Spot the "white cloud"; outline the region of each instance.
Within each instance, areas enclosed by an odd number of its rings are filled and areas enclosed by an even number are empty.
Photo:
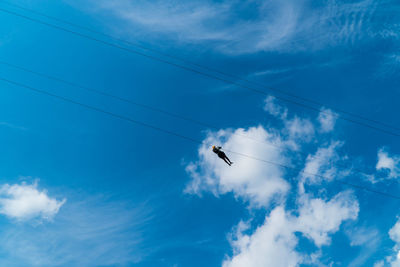
[[[397,243],[400,244],[400,221],[397,221],[395,225],[390,229],[389,234],[390,238]]]
[[[365,35],[376,35],[371,27],[369,18],[374,14],[376,7],[375,1],[367,0],[344,4],[340,4],[336,1],[327,1],[325,5],[316,6],[310,1],[298,1],[294,0],[282,1],[204,1],[178,2],[171,0],[141,1],[110,1],[102,0],[100,1],[91,1],[89,9],[108,14],[112,14],[124,22],[116,27],[118,31],[136,36],[142,35],[148,38],[167,38],[184,43],[194,43],[205,42],[212,43],[213,47],[225,53],[251,53],[259,51],[284,51],[291,52],[299,50],[314,50],[333,45],[352,44]],[[82,7],[83,3],[79,2],[78,6]]]
[[[396,52],[389,53],[389,54],[385,56],[381,65],[376,74],[376,77],[381,78],[387,79],[389,75],[390,76],[397,74],[400,66],[400,52],[396,50]],[[395,29],[397,30],[392,32],[396,35],[392,36],[398,38],[399,34],[400,24],[398,26],[399,29]]]
[[[358,203],[354,198],[350,192],[343,192],[338,194],[333,198],[327,202],[319,198],[312,199],[307,196],[300,197],[301,205],[299,209],[299,216],[296,224],[299,231],[309,238],[313,240],[318,247],[330,244],[329,234],[337,232],[342,221],[349,220],[354,220],[358,217],[359,207]]]
[[[222,145],[226,150],[239,151],[244,154],[278,163],[287,164],[288,160],[280,150],[267,145],[269,143],[275,146],[284,144],[277,135],[266,130],[261,126],[246,129],[228,130],[221,130],[216,133],[210,133],[205,142],[199,149],[199,161],[188,165],[186,170],[192,178],[192,182],[186,187],[186,192],[195,193],[200,193],[205,190],[209,190],[217,194],[223,194],[229,192],[233,192],[236,196],[248,201],[251,205],[262,206],[267,206],[272,199],[284,196],[289,189],[289,185],[283,178],[283,171],[279,166],[268,164],[247,157],[243,157],[227,152],[228,156],[235,163],[230,167],[228,166],[214,154],[208,144]],[[241,136],[247,136],[261,142],[253,142]],[[267,144],[260,143],[265,141]]]
[[[337,149],[341,147],[344,143],[336,141],[331,143],[328,147],[320,147],[314,155],[308,155],[306,161],[305,166],[301,174],[301,182],[300,187],[304,192],[303,184],[319,184],[323,180],[331,181],[338,176],[338,170],[335,166],[335,163],[339,162],[341,158],[338,156]],[[349,171],[345,170],[340,170],[340,176],[345,174]]]
[[[305,66],[301,66],[301,67],[281,68],[273,69],[269,69],[256,72],[253,73],[249,75],[250,77],[265,76],[285,74],[294,70],[302,69],[306,67]],[[271,97],[273,96],[268,96]]]
[[[395,156],[390,156],[388,152],[383,148],[380,148],[378,152],[378,160],[376,166],[377,171],[382,170],[387,170],[388,172],[388,177],[391,178],[396,178],[400,176],[400,156],[394,155]]]
[[[380,177],[379,176],[378,178],[376,174],[362,174],[361,178],[362,177],[365,178],[365,179],[373,184],[375,184],[385,179]]]
[[[288,110],[286,107],[276,103],[276,98],[272,96],[268,96],[264,101],[264,110],[273,116],[282,120],[285,124],[286,130],[291,139],[302,139],[308,141],[314,136],[315,132],[315,128],[313,124],[310,120],[304,118],[300,118],[296,116],[290,119],[288,117]],[[331,110],[330,109],[322,108],[319,114],[317,119],[319,123],[319,132],[324,133],[331,132],[334,128],[338,115]]]
[[[101,196],[85,196],[86,194],[80,192],[79,196],[69,195],[69,202],[60,211],[53,223],[36,225],[28,224],[17,225],[13,224],[3,226],[0,232],[0,250],[2,254],[0,261],[0,266],[39,266],[43,267],[64,266],[127,266],[137,262],[147,253],[144,242],[143,233],[150,220],[150,209],[141,205],[132,205],[120,200],[114,200]],[[152,246],[153,251],[156,246]]]
[[[275,97],[271,96],[267,96],[264,101],[264,110],[273,116],[279,119],[283,122],[284,126],[281,133],[287,140],[291,145],[293,149],[297,149],[299,141],[302,142],[309,142],[315,135],[315,128],[313,124],[309,119],[303,118],[296,116],[296,115],[290,118],[288,116],[288,110],[286,106],[278,104]]]
[[[306,192],[305,183],[316,185],[322,183],[322,177],[317,178],[309,173],[317,174],[326,177],[326,183],[342,175],[348,174],[349,170],[338,170],[333,166],[338,162],[347,158],[339,155],[338,150],[344,142],[332,141],[329,145],[325,144],[317,149],[315,155],[304,158],[285,151],[285,148],[297,149],[301,146],[319,146],[318,139],[320,131],[315,131],[315,127],[310,120],[296,116],[288,118],[287,109],[276,104],[273,97],[266,98],[264,109],[272,115],[281,119],[283,124],[280,130],[260,126],[256,127],[223,130],[216,132],[210,132],[198,151],[198,161],[188,164],[186,169],[191,177],[191,181],[186,188],[186,192],[199,194],[207,190],[217,195],[232,192],[236,198],[249,203],[251,209],[262,209],[266,211],[273,207],[272,211],[266,216],[265,221],[254,230],[249,223],[239,223],[231,241],[234,254],[223,261],[223,267],[250,266],[297,266],[301,264],[318,264],[322,254],[322,247],[332,244],[331,235],[337,232],[344,221],[357,219],[359,211],[359,206],[358,202],[350,191],[342,192],[329,199],[315,197],[319,192]],[[236,151],[253,157],[288,166],[303,166],[302,171],[294,174],[278,165],[273,165],[227,152],[235,163],[229,167],[211,151],[210,144],[220,145],[228,151]],[[289,175],[293,177],[300,176],[298,191],[294,194],[295,207],[287,208],[286,198],[291,187],[287,179]],[[298,232],[316,246],[316,251],[301,252],[297,251],[299,240]],[[254,142],[242,136],[246,136],[261,142]],[[263,145],[262,141],[274,146]],[[276,149],[277,145],[283,149]]]
[[[239,227],[234,239],[231,243],[234,251],[234,255],[223,262],[223,267],[238,267],[245,266],[249,267],[264,266],[284,267],[297,266],[302,263],[315,261],[318,253],[307,255],[297,252],[298,239],[294,233],[299,232],[314,242],[318,246],[327,245],[331,242],[329,235],[338,231],[343,221],[356,219],[358,214],[359,208],[358,203],[352,196],[350,192],[345,192],[337,195],[329,201],[325,201],[321,199],[309,199],[306,195],[300,205],[298,217],[292,215],[281,206],[274,209],[265,219],[264,223],[260,226],[250,235],[244,234],[242,230],[247,230],[247,228]]]
[[[381,244],[381,238],[378,230],[374,228],[360,227],[362,228],[357,228],[346,231],[348,236],[351,241],[350,246],[356,246],[360,247],[360,253],[350,262],[349,267],[360,267],[365,266],[365,262],[377,251]]]
[[[165,35],[170,34],[174,35],[177,39],[192,41],[199,40],[227,40],[231,39],[225,32],[212,28],[212,23],[206,23],[218,17],[226,17],[229,10],[230,6],[226,4],[210,3],[206,5],[194,2],[182,4],[172,1],[158,1],[154,2],[142,1],[135,1],[135,2],[123,0],[124,1],[96,1],[103,9],[112,11],[116,15],[125,21],[135,25],[139,25],[153,32],[157,32]]]
[[[59,201],[48,196],[46,190],[40,191],[37,187],[37,183],[30,185],[24,183],[11,185],[6,184],[0,187],[0,213],[10,218],[20,220],[27,220],[35,218],[46,220],[51,220],[58,212],[61,206],[65,203],[66,199]]]
[[[390,266],[395,267],[400,267],[400,250],[395,257],[394,256],[390,262]]]
[[[240,267],[245,266],[249,267],[264,266],[285,267],[296,266],[303,261],[303,257],[298,252],[294,251],[298,241],[294,233],[292,218],[288,216],[283,207],[278,207],[273,210],[265,220],[263,225],[257,228],[252,235],[246,235],[239,231],[236,235],[236,239],[232,243],[235,253],[233,257],[224,261],[223,263],[223,267]]]
[[[318,120],[320,124],[320,128],[321,132],[331,132],[334,128],[336,120],[338,116],[338,115],[331,110],[330,109],[322,108],[320,114],[319,112]]]
[[[315,130],[313,125],[311,121],[307,119],[295,116],[295,117],[291,119],[285,120],[285,130],[287,131],[290,138],[296,140],[300,140],[308,142],[311,141],[312,137],[314,136]]]
[[[283,120],[287,118],[287,115],[288,111],[286,107],[282,107],[282,106],[275,103],[276,98],[272,96],[269,96],[265,99],[264,104],[264,110],[266,111],[273,116],[279,118]]]
[[[385,266],[385,262],[389,264],[390,266],[395,267],[400,267],[400,219],[398,219],[394,226],[389,230],[389,237],[396,243],[394,247],[393,248],[393,254],[391,255],[386,257],[385,259],[375,263],[374,267],[377,266]]]

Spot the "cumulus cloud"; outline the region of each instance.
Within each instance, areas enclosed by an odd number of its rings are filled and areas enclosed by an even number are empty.
[[[337,195],[329,201],[318,199],[311,199],[307,197],[301,203],[299,209],[299,215],[295,216],[280,206],[274,209],[265,219],[264,224],[259,226],[250,236],[242,232],[248,228],[239,227],[235,235],[235,239],[231,241],[234,251],[234,255],[223,262],[223,267],[235,267],[246,266],[250,267],[263,266],[272,266],[279,267],[298,266],[299,264],[315,260],[314,255],[305,255],[296,251],[296,247],[298,244],[298,238],[294,233],[299,232],[311,240],[319,247],[330,243],[329,234],[337,232],[343,221],[356,219],[358,214],[359,208],[358,203],[352,196],[350,192],[345,192]]]
[[[343,170],[339,171],[335,166],[335,163],[340,162],[341,158],[336,150],[344,144],[338,141],[332,143],[328,146],[319,147],[314,155],[308,155],[306,159],[305,166],[301,174],[301,180],[300,187],[302,191],[304,191],[303,184],[319,184],[322,180],[331,181],[336,177],[347,174],[349,170]]]
[[[338,116],[338,115],[331,110],[330,109],[322,108],[320,114],[319,112],[318,120],[320,124],[320,131],[323,132],[329,132],[333,130],[335,125],[336,120]]]
[[[92,1],[88,9],[111,14],[124,22],[118,29],[126,34],[143,35],[154,38],[169,38],[180,43],[212,43],[215,48],[225,53],[251,53],[261,51],[283,51],[312,50],[334,45],[351,44],[365,36],[377,36],[376,31],[369,22],[376,9],[376,2],[369,0],[360,1],[349,3],[339,3],[335,1],[327,1],[322,5],[313,5],[311,1],[297,1],[293,0],[285,1],[203,1],[177,2],[172,0],[142,1],[110,1],[103,0],[99,1]]]
[[[26,183],[10,185],[6,184],[0,187],[0,213],[10,218],[18,220],[27,220],[36,218],[42,220],[52,220],[66,200],[64,199],[59,201],[54,198],[49,197],[45,190],[40,191],[36,182],[31,185],[26,184]]]
[[[391,156],[385,149],[386,148],[382,148],[378,150],[378,160],[376,166],[377,171],[383,170],[388,172],[388,177],[391,178],[396,178],[400,176],[400,156],[395,155]]]
[[[252,208],[268,208],[274,199],[280,204],[265,218],[265,222],[251,233],[247,233],[251,228],[250,224],[242,222],[238,225],[231,241],[233,255],[224,259],[223,267],[250,266],[297,266],[302,263],[317,263],[320,251],[308,254],[300,253],[296,250],[299,240],[295,233],[300,233],[306,238],[310,240],[319,248],[331,244],[331,235],[339,230],[341,225],[344,221],[357,219],[359,208],[358,202],[350,191],[342,192],[328,200],[321,198],[313,198],[303,190],[299,192],[297,199],[297,208],[292,210],[286,210],[282,200],[290,188],[284,177],[285,173],[277,166],[271,165],[245,158],[232,159],[237,162],[231,167],[226,166],[223,161],[217,160],[207,145],[202,145],[199,150],[199,162],[188,164],[187,171],[193,179],[185,191],[191,193],[197,193],[208,190],[217,194],[233,192],[236,197],[249,202]],[[221,144],[229,150],[241,151],[246,154],[276,162],[291,162],[280,150],[272,149],[254,142],[244,139],[243,135],[275,144],[279,143],[283,146],[287,143],[278,132],[258,126],[247,129],[225,130],[209,134],[204,143],[209,144]],[[319,148],[314,158],[309,157],[306,165],[309,171],[324,174],[329,173],[332,180],[337,171],[330,170],[332,163],[339,159],[337,148],[341,146],[342,142],[333,142],[328,146]],[[304,176],[304,180],[316,184],[322,182],[319,180],[310,180],[312,177]],[[238,169],[234,169],[236,163],[241,164]]]
[[[349,220],[354,220],[358,217],[359,207],[358,203],[352,195],[352,193],[347,191],[338,194],[329,201],[325,201],[319,198],[309,198],[308,196],[304,196],[300,199],[301,205],[299,209],[299,216],[296,223],[297,229],[310,239],[319,247],[323,245],[328,245],[331,241],[329,237],[329,234],[337,232],[342,221]]]
[[[338,170],[333,165],[347,158],[339,155],[339,148],[343,147],[343,142],[333,140],[329,143],[319,144],[318,136],[323,131],[316,131],[312,120],[296,116],[289,117],[287,108],[276,104],[273,97],[266,97],[264,110],[282,121],[280,129],[270,127],[266,128],[260,125],[256,127],[220,130],[216,132],[209,132],[198,152],[198,160],[187,164],[186,169],[191,178],[185,192],[199,194],[212,191],[215,195],[233,193],[236,198],[247,203],[250,209],[260,209],[269,212],[262,224],[253,226],[248,222],[238,224],[230,241],[233,251],[231,256],[227,256],[223,263],[223,267],[250,266],[297,266],[301,264],[317,264],[322,253],[322,247],[330,245],[332,241],[331,236],[339,230],[343,222],[358,219],[359,205],[352,192],[348,191],[338,193],[329,199],[325,197],[319,197],[319,192],[307,192],[304,184],[315,185],[334,180],[339,176],[348,174],[350,170]],[[233,166],[228,166],[211,152],[210,144],[220,145],[226,150],[234,162]],[[299,233],[315,245],[315,251],[298,252]],[[288,148],[296,150],[304,146],[313,147],[316,152],[305,157],[295,156],[284,149]],[[289,190],[297,188],[291,186],[293,177],[299,177],[297,192],[291,192],[295,200],[294,208],[287,205]],[[277,164],[271,164],[228,152],[235,151]],[[281,166],[301,166],[295,174]],[[242,137],[249,137],[257,142]]]
[[[246,129],[226,130],[221,130],[216,133],[210,133],[203,144],[199,149],[199,161],[188,165],[186,170],[192,178],[192,182],[186,187],[186,192],[197,193],[207,190],[214,192],[214,194],[223,194],[229,192],[233,192],[236,196],[248,201],[251,205],[262,206],[267,206],[272,199],[284,196],[289,189],[289,185],[283,177],[283,171],[279,166],[268,164],[255,160],[251,158],[243,157],[233,154],[229,156],[234,163],[229,169],[222,160],[215,160],[215,155],[210,150],[209,144],[213,144],[220,145],[227,150],[239,151],[244,154],[274,162],[279,162],[283,164],[288,163],[288,159],[284,156],[280,150],[273,147],[284,143],[276,134],[269,132],[261,126]],[[242,136],[246,136],[262,142],[252,142]],[[273,144],[273,146],[268,146],[268,144]]]
[[[286,266],[284,267],[296,266],[304,260],[301,254],[295,251],[296,246],[298,241],[293,230],[293,219],[285,211],[283,207],[276,207],[265,220],[263,225],[257,228],[252,235],[243,234],[240,230],[236,235],[235,239],[232,243],[235,253],[233,257],[224,261],[223,263],[223,267],[237,267],[246,266],[250,267],[261,266]]]

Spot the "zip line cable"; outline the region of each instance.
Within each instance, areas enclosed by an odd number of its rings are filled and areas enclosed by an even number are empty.
[[[22,67],[17,66],[4,62],[0,62],[0,63],[29,72],[34,74],[43,76],[47,78],[59,81],[70,85],[76,87],[90,91],[106,96],[122,101],[148,109],[158,112],[184,120],[188,121],[204,126],[216,129],[220,129],[218,127],[196,120],[166,111],[158,108],[143,104],[135,102],[131,100],[121,97],[106,93],[101,91],[86,87],[58,78],[44,74],[41,74],[27,69]],[[250,139],[254,141],[263,143],[281,150],[285,149],[274,144],[265,142],[252,138],[248,136],[234,133],[236,135]],[[362,174],[369,175],[364,171],[353,168],[352,170]],[[343,164],[335,163],[338,165],[345,168],[349,168],[350,167]],[[308,154],[300,151],[297,152],[308,156]],[[313,158],[319,158],[314,156],[310,156]]]
[[[281,90],[273,88],[268,87],[263,84],[256,82],[237,76],[212,68],[199,64],[174,56],[137,44],[127,41],[123,39],[114,37],[110,35],[73,23],[51,16],[44,14],[40,12],[19,6],[14,4],[3,2],[4,3],[30,12],[68,25],[88,31],[97,34],[101,35],[106,37],[129,45],[138,47],[138,48],[156,53],[182,62],[188,64],[205,69],[206,70],[221,74],[228,77],[234,78],[238,80],[244,81],[255,85],[260,86],[268,90],[274,91],[311,103],[321,106],[324,106],[332,109],[337,112],[341,113],[355,117],[381,125],[385,127],[394,129],[395,130],[400,130],[400,128],[375,120],[353,113],[328,105],[322,103],[314,100],[298,96],[288,92]],[[299,105],[299,104],[292,101],[275,96],[277,98],[283,101],[290,102],[293,104]],[[334,114],[332,115],[338,118],[346,120],[346,119]],[[327,114],[327,112],[322,111],[318,109],[312,108],[315,110]],[[236,83],[235,82],[235,86],[244,87]],[[311,108],[301,105],[300,105],[304,108]],[[264,91],[263,94],[267,94]],[[174,64],[175,67],[179,67],[177,66]],[[40,23],[42,22],[34,21]],[[232,83],[231,81],[228,82]],[[356,122],[350,121],[356,123]]]
[[[0,80],[6,83],[19,87],[27,89],[34,92],[67,102],[74,105],[83,107],[87,109],[91,110],[108,115],[112,117],[145,127],[172,135],[192,142],[197,144],[201,144],[211,145],[199,140],[156,126],[141,121],[135,120],[129,117],[121,115],[90,105],[68,98],[43,90],[32,87],[24,84],[0,77]],[[245,154],[224,149],[225,151],[247,158],[277,166],[309,175],[326,179],[328,178],[324,176],[317,174],[306,172],[302,169],[289,166],[260,158]],[[366,187],[343,181],[335,180],[335,181],[344,185],[348,186],[372,193],[375,193],[387,197],[400,200],[400,196],[398,196]]]
[[[286,169],[298,171],[300,173],[301,173],[317,177],[324,179],[328,179],[325,176],[308,172],[307,172],[302,169],[289,166],[283,164],[270,161],[262,159],[248,155],[228,150],[224,149],[225,151],[245,157],[255,160],[268,163],[272,165],[278,166]],[[400,196],[393,195],[385,192],[379,191],[363,186],[339,180],[335,180],[335,182],[341,183],[341,184],[352,187],[370,192],[370,193],[374,193],[379,194],[383,196],[400,200]]]
[[[109,42],[90,36],[71,30],[39,20],[4,9],[0,7],[0,11],[6,13],[31,21],[56,29],[93,41],[98,42],[104,45],[126,51],[127,52],[138,55],[169,65],[206,77],[243,88],[254,92],[260,94],[269,96],[269,94],[262,90],[258,89],[233,81],[211,74],[207,73],[185,66],[163,59],[159,58],[155,56],[146,54],[123,46]],[[337,117],[340,119],[372,129],[394,136],[400,137],[400,134],[371,125],[366,123],[343,117]],[[318,112],[331,115],[331,114],[314,107],[288,99],[284,98],[280,96],[274,96],[278,99],[290,103]]]
[[[302,97],[283,90],[278,89],[269,87],[259,82],[254,81],[213,68],[203,65],[172,55],[135,43],[93,29],[52,16],[46,14],[41,12],[18,5],[10,3],[4,1],[0,1],[3,3],[32,13],[49,19],[69,25],[76,28],[80,29],[109,38],[115,41],[121,42],[126,44],[132,46],[155,53],[176,60],[183,62],[181,63],[189,64],[193,66],[201,68],[205,70],[213,72],[232,78],[249,83],[254,85],[259,86],[265,89],[277,92],[300,100],[323,107],[331,109],[334,111],[377,124],[395,130],[400,130],[400,128],[380,121],[368,118],[352,112],[349,112],[331,105],[327,105],[309,98]],[[336,118],[340,117],[335,114],[334,115]]]
[[[80,89],[100,95],[115,99],[129,104],[133,105],[160,113],[183,120],[187,121],[203,126],[213,128],[218,128],[218,127],[211,125],[207,123],[196,120],[185,116],[170,112],[169,111],[145,104],[137,102],[127,98],[108,93],[104,91],[85,86],[57,77],[42,73],[20,66],[13,64],[0,60],[0,64],[30,73],[40,77],[44,77],[50,80],[52,80]],[[252,140],[259,141],[254,139]]]
[[[7,79],[0,77],[0,81],[6,82],[6,83],[33,91],[37,93],[45,95],[79,106],[98,112],[123,120],[149,128],[159,131],[167,133],[190,141],[196,143],[202,144],[202,142],[190,137],[185,136],[178,133],[161,128],[147,123],[132,119],[126,116],[121,115],[101,109],[94,106],[89,105],[76,101],[72,99],[57,95],[47,91],[39,89],[17,82]]]
[[[188,121],[192,123],[211,128],[216,130],[220,130],[220,127],[207,123],[165,110],[160,108],[137,102],[127,98],[118,96],[96,89],[89,87],[83,86],[74,82],[68,81],[64,79],[42,73],[0,60],[0,64],[1,64],[29,73],[52,80],[69,85],[70,86],[100,95],[108,97],[136,106],[173,117],[183,120]],[[253,138],[247,135],[240,134],[236,133],[231,133],[234,135],[245,138],[260,143],[265,144],[276,149],[283,151],[288,150],[288,148],[285,148],[273,142],[268,142]],[[295,151],[296,153],[301,154],[307,157],[309,156],[314,159],[318,159],[319,157],[300,151]],[[362,170],[355,168],[351,170],[364,175],[370,175]],[[351,167],[345,164],[337,163],[335,165],[339,166],[343,168],[349,168]]]

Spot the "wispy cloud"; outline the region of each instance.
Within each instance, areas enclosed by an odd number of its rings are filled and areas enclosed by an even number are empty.
[[[287,118],[288,111],[286,107],[282,107],[281,105],[276,104],[276,98],[272,96],[268,96],[264,101],[264,110],[273,116],[281,119],[284,120]]]
[[[394,51],[387,54],[383,57],[383,60],[380,67],[377,72],[376,77],[381,78],[386,78],[387,76],[396,75],[398,72],[400,68],[400,52],[398,51]],[[400,28],[399,31],[400,33]]]
[[[329,132],[333,130],[337,119],[338,118],[338,114],[334,113],[332,110],[324,108],[322,108],[320,113],[318,117],[318,120],[320,124],[320,130],[323,132]]]
[[[27,129],[27,128],[20,126],[10,123],[6,122],[0,122],[0,126],[5,127],[6,127],[19,130],[26,131]]]
[[[365,262],[370,258],[373,253],[375,253],[381,242],[381,238],[380,234],[378,230],[374,228],[360,227],[362,228],[353,229],[347,233],[351,241],[351,246],[357,246],[361,247],[361,250],[357,257],[347,266],[351,267],[356,267],[365,266]]]
[[[165,38],[182,43],[208,43],[218,50],[230,54],[251,53],[261,51],[291,51],[320,49],[328,46],[344,44],[352,44],[366,35],[376,34],[370,23],[377,6],[376,1],[366,0],[344,4],[340,1],[326,1],[322,4],[316,4],[311,1],[297,1],[293,0],[277,1],[202,1],[180,2],[171,0],[163,1],[102,1],[94,1],[91,10],[111,13],[123,21],[125,26],[118,25],[118,31],[124,30],[126,34],[156,39]]]
[[[141,246],[143,238],[143,230],[149,221],[149,211],[143,206],[134,206],[123,201],[114,201],[102,196],[88,196],[84,198],[75,196],[68,200],[52,223],[41,224],[37,225],[27,224],[10,225],[3,228],[0,234],[0,252],[5,256],[0,259],[0,266],[96,266],[125,265],[140,261],[144,251]]]
[[[395,267],[400,266],[400,219],[398,219],[391,229],[390,229],[388,233],[391,240],[395,242],[395,246],[393,247],[393,251],[391,255],[387,256],[384,260],[381,260],[375,263],[374,267],[386,266],[390,266]],[[386,261],[387,265],[384,265]]]

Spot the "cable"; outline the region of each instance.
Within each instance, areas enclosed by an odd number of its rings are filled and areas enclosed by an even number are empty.
[[[218,128],[215,126],[211,125],[207,123],[192,119],[188,117],[174,113],[152,106],[134,101],[130,99],[111,94],[100,90],[85,86],[57,77],[38,72],[24,67],[13,64],[0,60],[0,64],[30,73],[40,77],[44,77],[50,80],[52,80],[80,89],[100,95],[112,98],[123,102],[160,113],[183,120],[187,121],[203,126],[211,128]],[[257,141],[256,139],[253,140]]]
[[[211,145],[204,142],[169,130],[140,121],[132,119],[128,117],[111,112],[105,110],[94,106],[89,105],[61,96],[54,94],[44,90],[39,89],[17,82],[4,78],[0,77],[0,80],[9,84],[19,87],[27,89],[31,91],[67,102],[91,110],[108,115],[112,117],[120,119],[135,124],[172,135],[198,144],[202,144]],[[274,162],[238,152],[231,151],[226,149],[225,151],[244,157],[284,168],[293,170],[298,171],[305,174],[326,179],[328,179],[322,175],[306,172],[301,169]],[[369,192],[379,194],[383,196],[391,198],[400,200],[400,196],[393,195],[388,193],[375,190],[367,187],[354,184],[338,180],[334,180],[342,184],[359,189]]]
[[[114,95],[106,92],[81,85],[67,80],[41,73],[19,66],[0,60],[0,64],[6,65],[6,66],[14,68],[42,77],[62,83],[66,84],[73,87],[108,97],[133,105],[169,116],[173,117],[193,123],[202,126],[208,127],[216,130],[220,130],[220,127],[207,123],[184,116],[179,114],[174,113],[152,106],[145,104],[140,103],[126,98]],[[265,144],[276,149],[283,151],[288,149],[283,147],[275,143],[271,142],[267,142],[253,138],[249,136],[241,134],[235,133],[231,133],[234,135],[245,138],[260,143]],[[301,154],[307,157],[310,156],[315,159],[321,158],[314,155],[310,155],[307,153],[300,151],[296,151],[296,153]],[[362,170],[354,168],[351,170],[361,174],[370,175]],[[348,168],[351,166],[344,165],[346,164],[336,163],[336,165],[344,168]]]
[[[56,29],[90,40],[98,42],[108,46],[120,49],[130,53],[136,54],[156,61],[160,62],[194,73],[226,83],[247,89],[256,93],[269,96],[269,94],[261,90],[257,89],[223,78],[210,74],[185,66],[172,62],[128,48],[93,37],[77,32],[55,25],[45,22],[23,15],[4,9],[0,8],[0,11],[6,13],[31,21]],[[400,134],[377,127],[361,122],[352,119],[341,117],[337,118],[365,127],[372,129],[394,136],[400,137]],[[327,114],[331,115],[332,114],[323,111],[318,108],[312,107],[305,104],[301,103],[288,99],[279,96],[275,96],[277,99],[303,107],[320,113]]]
[[[263,162],[269,163],[269,164],[278,166],[286,169],[298,171],[300,173],[301,173],[317,177],[324,179],[328,179],[325,176],[308,172],[307,172],[302,169],[293,167],[278,163],[262,159],[248,155],[232,151],[226,150],[225,148],[225,151],[238,155],[252,159]],[[400,200],[400,196],[398,196],[384,192],[375,190],[367,187],[358,185],[351,183],[339,180],[335,180],[335,181],[344,185],[348,186],[367,191],[373,193],[379,194],[384,196]]]
[[[161,128],[136,120],[132,119],[128,117],[111,112],[89,105],[80,102],[61,96],[48,92],[44,90],[38,89],[24,84],[0,77],[0,80],[7,83],[20,87],[42,94],[49,96],[53,98],[59,99],[65,102],[71,103],[94,111],[106,114],[110,116],[136,124],[149,128],[159,131],[167,133],[190,141],[196,143],[202,144],[202,142],[192,138]]]
[[[279,89],[268,87],[261,83],[257,82],[244,78],[213,68],[206,66],[172,55],[135,43],[119,38],[113,36],[87,27],[83,26],[52,16],[18,5],[2,1],[2,3],[36,14],[40,16],[72,26],[76,28],[85,30],[111,39],[115,41],[121,42],[131,46],[137,47],[141,49],[149,51],[172,59],[181,61],[183,63],[192,65],[200,68],[242,81],[261,87],[265,89],[273,91],[298,99],[312,104],[318,105],[322,107],[326,107],[335,111],[339,113],[345,114],[351,116],[383,126],[395,130],[400,130],[400,128],[395,126],[372,119],[350,112],[344,110],[331,105],[327,105],[309,98],[302,97]]]

